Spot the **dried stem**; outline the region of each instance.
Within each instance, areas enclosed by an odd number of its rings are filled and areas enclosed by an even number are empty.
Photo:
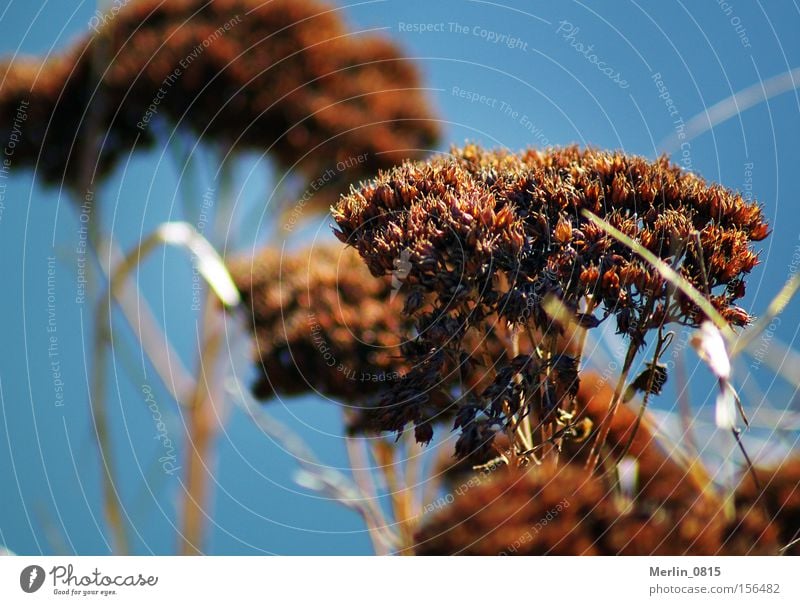
[[[203,338],[198,373],[206,380],[196,380],[193,394],[187,399],[180,397],[179,402],[186,401],[189,408],[189,433],[193,449],[187,462],[187,497],[184,509],[184,532],[182,536],[182,552],[187,553],[198,551],[202,532],[202,505],[205,493],[205,459],[214,424],[207,417],[213,413],[209,385],[214,379],[212,371],[210,382],[205,373],[205,367],[216,367],[213,361],[218,353],[222,337],[217,310],[212,298],[215,294],[227,305],[232,306],[238,303],[238,294],[223,264],[209,243],[191,227],[182,223],[165,223],[144,240],[111,271],[108,292],[100,299],[97,317],[100,328],[97,332],[95,350],[98,357],[95,363],[93,408],[98,438],[108,473],[109,462],[105,462],[108,429],[103,402],[105,367],[104,358],[105,344],[110,338],[106,327],[110,322],[111,301],[132,270],[159,244],[172,244],[188,249],[199,258],[199,272],[207,279],[211,287],[204,317],[204,325],[218,321]],[[121,523],[120,504],[109,475],[105,487],[107,514],[110,520]]]
[[[759,493],[762,493],[762,487],[756,473],[752,462],[741,440],[741,430],[737,427],[732,427],[732,433],[742,454],[745,459],[748,471]]]
[[[106,346],[109,341],[109,322],[101,322],[101,315],[95,315],[91,391],[89,395],[98,449],[103,466],[102,486],[105,517],[113,535],[113,553],[126,555],[130,550],[123,518],[124,510],[115,486],[114,475],[114,456],[109,441],[109,431],[105,398]],[[101,92],[99,83],[102,78],[102,66],[108,55],[108,38],[101,33],[93,49],[91,59],[91,84],[94,90],[83,117],[86,127],[78,168],[76,198],[92,195],[92,216],[88,222],[88,245],[98,259],[101,220],[93,190],[95,173],[100,149],[101,129],[100,121],[106,100]],[[94,271],[88,270],[87,275],[87,286],[88,300],[93,301],[99,282]],[[101,308],[104,302],[101,298],[97,303]]]
[[[616,385],[611,405],[608,412],[601,422],[600,431],[591,449],[586,465],[586,469],[594,469],[598,464],[602,447],[604,446],[611,428],[611,424],[619,406],[631,366],[636,354],[637,346],[635,340],[632,340],[628,348],[622,369]]]
[[[202,329],[202,340],[199,353],[197,371],[198,378],[195,391],[189,402],[188,413],[186,480],[183,507],[183,526],[180,542],[181,553],[185,555],[203,554],[202,550],[208,473],[207,462],[210,443],[213,439],[217,425],[213,404],[212,386],[216,380],[216,367],[223,336],[222,324],[212,293],[206,299]]]
[[[685,357],[682,351],[680,355],[675,361],[676,384],[681,385],[678,391],[677,396],[683,430],[689,450],[695,460],[699,455],[699,449],[697,445],[697,440],[693,429],[691,420],[692,416],[690,403],[688,399],[687,386],[688,382],[686,376]]]
[[[577,362],[580,364],[583,358],[583,354],[588,334],[588,329],[581,327],[576,357]],[[597,304],[593,296],[588,296],[586,300],[586,307],[584,313],[591,316],[596,308]]]
[[[410,514],[407,522],[409,526],[409,530],[413,533],[419,518],[419,514],[421,511],[421,498],[416,497],[420,482],[420,474],[422,458],[422,451],[417,451],[417,444],[412,432],[406,432],[405,443],[405,454],[406,458],[404,467],[403,478],[404,495],[407,501],[406,506]]]
[[[650,366],[651,370],[647,381],[646,388],[641,405],[629,437],[621,455],[620,454],[619,461],[626,457],[632,445],[646,411],[650,396],[655,380],[656,373],[655,368],[665,348],[672,338],[669,333],[666,337],[663,333],[663,321],[659,328],[658,340],[655,349]]]
[[[160,328],[146,299],[141,295],[136,284],[119,275],[118,267],[122,267],[122,255],[118,248],[109,242],[102,242],[100,246],[109,263],[101,262],[101,267],[106,277],[111,281],[112,267],[116,285],[111,291],[111,295],[117,304],[149,361],[172,398],[180,405],[185,405],[194,389],[195,381],[190,375],[166,335]]]
[[[379,439],[372,443],[373,454],[385,478],[391,501],[395,519],[400,531],[401,546],[398,552],[402,554],[411,554],[410,548],[413,543],[413,533],[410,526],[413,516],[409,506],[409,502],[405,494],[405,486],[401,485],[396,468],[395,449],[384,441]]]
[[[97,311],[94,315],[94,335],[90,398],[93,422],[98,450],[103,467],[102,480],[103,507],[106,520],[112,533],[112,551],[116,554],[129,554],[129,543],[123,517],[123,506],[116,488],[114,478],[114,456],[110,441],[110,430],[107,413],[106,396],[107,349],[111,341],[110,318],[110,302],[105,296],[97,299]],[[93,208],[95,215],[89,222],[87,239],[99,265],[103,266],[100,249],[99,217],[96,208]],[[97,273],[87,270],[87,300],[94,300],[98,284]]]
[[[362,439],[345,436],[345,443],[351,470],[357,487],[363,493],[365,498],[375,501],[378,496],[373,477],[369,471],[368,459],[363,449]],[[376,555],[389,555],[390,551],[380,533],[377,520],[369,516],[365,516],[365,523]]]
[[[756,337],[768,327],[774,318],[784,310],[786,306],[796,294],[800,288],[800,273],[792,276],[786,283],[781,290],[773,299],[765,312],[752,327],[747,330],[737,339],[730,346],[730,353],[729,355],[731,359],[755,342]]]
[[[398,539],[390,529],[386,520],[375,499],[363,491],[340,472],[320,464],[315,454],[301,438],[288,427],[265,412],[264,408],[252,399],[252,395],[242,389],[238,382],[230,392],[234,400],[262,431],[282,447],[288,454],[292,455],[301,469],[295,478],[300,485],[326,494],[341,504],[357,512],[367,524],[375,528],[375,536],[381,543],[381,550],[387,550],[396,546]],[[368,463],[359,463],[354,468],[364,469],[369,468]]]

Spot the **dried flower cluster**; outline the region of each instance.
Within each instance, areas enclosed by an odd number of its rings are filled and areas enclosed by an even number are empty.
[[[497,471],[495,476],[455,498],[454,502],[428,520],[416,536],[415,553],[423,555],[511,555],[700,555],[723,554],[775,554],[778,548],[777,531],[756,509],[731,521],[724,520],[719,504],[696,495],[657,501],[640,498],[628,501],[620,497],[599,478],[576,466],[566,465],[557,468],[547,465],[524,471]]]
[[[737,506],[742,509],[756,511],[765,511],[775,525],[779,528],[781,545],[793,544],[784,552],[790,555],[800,555],[800,542],[796,542],[800,537],[800,459],[796,456],[783,461],[777,468],[757,469],[756,474],[762,489],[758,489],[747,475],[743,476],[741,486],[736,495]]]
[[[157,120],[163,118],[221,144],[265,150],[284,167],[298,169],[311,180],[342,162],[356,165],[359,170],[372,171],[421,154],[436,138],[437,128],[425,101],[416,69],[393,44],[381,37],[349,33],[335,8],[316,0],[214,0],[135,0],[124,6],[96,35],[86,36],[61,55],[49,60],[19,59],[0,67],[0,139],[8,140],[13,116],[21,100],[29,101],[29,118],[20,135],[15,161],[35,167],[44,181],[75,183],[79,178],[78,156],[95,128],[100,139],[99,176],[108,171],[120,155],[154,140]]]
[[[259,378],[253,386],[254,395],[261,400],[278,395],[292,395],[314,391],[359,411],[351,415],[352,429],[358,431],[378,431],[393,410],[382,407],[382,398],[400,383],[409,369],[404,357],[405,348],[411,344],[400,339],[412,329],[412,320],[402,313],[404,301],[396,292],[397,283],[388,278],[374,279],[352,249],[324,245],[281,256],[280,251],[266,248],[254,257],[230,262],[229,269],[247,310],[247,326],[254,336],[254,352]],[[469,373],[450,368],[443,380],[449,390],[457,388],[461,379],[474,387],[487,376],[483,365],[476,365]],[[486,349],[492,359],[503,359],[506,351],[496,337],[482,342],[465,342],[468,347]]]
[[[400,298],[391,299],[391,284],[389,280],[371,278],[353,251],[331,246],[320,246],[282,257],[279,250],[265,249],[254,258],[231,262],[230,270],[248,311],[248,326],[255,335],[255,355],[259,370],[259,378],[253,389],[256,396],[264,400],[277,394],[297,394],[313,390],[347,403],[366,402],[369,397],[397,380],[404,370],[399,353],[400,337],[409,325],[401,314],[402,302]]]
[[[459,497],[439,515],[429,520],[418,533],[416,551],[420,554],[535,554],[586,555],[776,554],[781,544],[788,543],[788,528],[797,523],[798,479],[791,463],[779,472],[761,472],[761,482],[780,476],[767,491],[770,502],[766,508],[754,502],[756,492],[746,476],[738,496],[736,517],[725,520],[720,503],[692,482],[691,476],[661,449],[648,429],[640,426],[626,454],[637,462],[637,481],[632,493],[621,494],[600,474],[589,474],[583,467],[584,452],[567,447],[561,466],[546,465],[525,471],[499,471]],[[598,424],[610,408],[613,392],[598,374],[586,372],[576,398],[577,414]],[[614,418],[607,442],[615,459],[627,445],[637,416],[624,405]]]
[[[558,410],[569,411],[578,386],[577,359],[565,353],[558,341],[563,325],[554,325],[545,306],[549,297],[557,299],[586,330],[611,317],[636,349],[643,345],[646,332],[671,321],[696,326],[705,318],[701,310],[680,292],[676,292],[636,254],[591,222],[582,212],[591,211],[668,263],[700,291],[707,291],[714,306],[734,325],[746,325],[750,316],[734,304],[744,293],[743,277],[758,263],[749,243],[763,239],[769,233],[759,206],[720,186],[709,184],[663,159],[654,162],[620,153],[573,147],[545,151],[529,150],[517,154],[468,146],[425,162],[406,162],[345,195],[333,211],[340,240],[356,248],[374,276],[391,274],[398,258],[407,258],[410,268],[405,277],[406,312],[415,318],[416,337],[407,359],[412,369],[384,406],[395,410],[382,429],[399,430],[412,421],[418,429],[430,423],[429,400],[441,385],[441,369],[448,359],[464,366],[477,361],[460,346],[466,336],[512,326],[506,363],[492,368],[493,382],[482,391],[460,391],[452,398],[457,428],[463,429],[456,452],[461,455],[490,447],[495,436],[537,418],[539,423],[555,418]],[[522,333],[536,348],[513,345]]]

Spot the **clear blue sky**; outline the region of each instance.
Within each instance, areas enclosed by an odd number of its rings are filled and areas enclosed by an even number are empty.
[[[345,6],[344,13],[354,29],[382,28],[419,62],[446,131],[442,148],[469,139],[493,146],[557,145],[577,142],[655,157],[676,128],[733,93],[800,66],[800,9],[795,2],[575,2],[428,0],[384,0]],[[0,212],[0,260],[6,293],[0,299],[3,351],[0,355],[0,542],[20,554],[51,553],[103,554],[107,545],[95,522],[101,518],[98,466],[88,407],[84,350],[90,350],[91,307],[74,304],[77,214],[58,191],[33,184],[32,174],[15,169],[7,183]],[[285,554],[368,553],[370,544],[356,515],[292,483],[290,459],[240,412],[232,411],[218,445],[209,552],[220,554],[277,553]],[[672,155],[688,168],[735,189],[749,189],[763,205],[775,234],[763,243],[762,264],[750,279],[746,305],[758,313],[786,280],[800,231],[800,181],[796,173],[800,160],[800,97],[792,90],[757,105],[696,138]],[[158,447],[149,410],[142,404],[141,381],[151,382],[172,435],[182,435],[183,424],[157,379],[144,377],[123,323],[116,322],[127,348],[116,351],[109,375],[109,395],[123,501],[135,531],[135,553],[173,553],[179,484],[157,467]],[[135,157],[124,176],[120,170],[97,195],[109,227],[120,245],[127,249],[158,223],[181,218],[175,166],[157,150]],[[85,31],[96,7],[94,2],[6,0],[0,4],[0,51],[7,54],[56,52]],[[191,270],[179,254],[159,254],[144,266],[139,283],[182,352],[192,351],[196,314],[190,313]],[[340,468],[346,464],[335,407],[311,399],[273,404],[272,411],[305,437],[325,462]],[[55,407],[53,380],[48,354],[47,258],[55,257],[57,331],[66,404]],[[257,163],[243,163],[237,180],[245,205],[256,206],[270,197],[270,181]],[[792,306],[777,331],[786,343],[796,340],[798,305]],[[753,379],[789,406],[792,391],[771,384],[767,371]],[[307,233],[327,233],[328,218],[313,221]],[[251,246],[253,234],[243,229],[241,249]],[[708,395],[699,379],[699,402]],[[669,393],[659,405],[670,408]]]

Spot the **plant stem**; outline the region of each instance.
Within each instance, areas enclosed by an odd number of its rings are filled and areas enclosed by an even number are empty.
[[[410,526],[412,515],[408,505],[408,500],[405,495],[405,486],[401,485],[396,468],[395,452],[393,447],[381,440],[376,440],[372,446],[373,454],[384,475],[392,504],[395,520],[399,528],[401,543],[398,553],[405,555],[411,554],[411,549],[413,545],[413,536]]]
[[[365,497],[374,501],[377,497],[377,492],[373,478],[368,469],[368,462],[360,443],[353,437],[345,436],[345,442],[349,464],[357,487],[363,493]],[[377,520],[368,515],[364,517],[375,554],[381,556],[391,554],[379,533],[380,529],[377,525]]]
[[[207,479],[209,472],[207,465],[209,446],[213,439],[217,425],[214,414],[212,385],[216,384],[216,374],[218,354],[221,348],[223,332],[217,306],[213,294],[209,292],[205,305],[203,320],[197,337],[201,340],[198,360],[196,389],[189,402],[188,410],[186,480],[183,507],[183,526],[180,542],[180,552],[185,555],[202,554],[204,522],[207,493]]]
[[[129,554],[129,543],[123,517],[123,507],[115,486],[114,475],[114,456],[110,441],[110,431],[107,412],[106,395],[106,380],[108,346],[111,342],[110,317],[109,309],[110,301],[103,297],[96,301],[98,308],[94,316],[94,331],[91,373],[91,390],[89,394],[93,422],[98,450],[102,466],[102,493],[104,514],[112,535],[112,553],[117,554]],[[88,221],[87,238],[99,267],[103,268],[99,213],[95,204],[92,210],[95,215]],[[87,271],[87,300],[94,301],[99,291],[99,272],[95,268]]]
[[[611,405],[607,414],[601,422],[600,431],[591,449],[586,465],[586,469],[594,469],[598,464],[602,447],[604,446],[611,428],[611,424],[618,408],[633,360],[634,360],[637,348],[636,342],[632,340],[628,348],[622,369],[616,385]]]
[[[619,458],[618,462],[622,460],[628,453],[639,429],[648,404],[656,373],[655,369],[657,364],[668,341],[668,340],[663,334],[663,321],[659,327],[658,339],[652,359],[651,364],[651,370],[646,387],[642,402],[631,432],[623,451]]]
[[[588,329],[581,327],[577,351],[575,358],[580,368],[580,363],[583,358],[583,353],[588,335]],[[586,306],[584,313],[588,315],[592,314],[596,308],[596,303],[593,296],[587,297]]]

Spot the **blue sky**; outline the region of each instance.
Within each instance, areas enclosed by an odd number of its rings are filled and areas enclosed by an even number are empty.
[[[681,127],[731,95],[800,66],[800,10],[794,2],[516,2],[388,0],[339,5],[353,30],[381,29],[418,62],[445,131],[441,149],[470,140],[512,148],[579,143],[656,157]],[[19,553],[107,553],[99,495],[99,471],[88,404],[86,364],[91,345],[92,307],[73,303],[76,285],[74,244],[80,217],[64,195],[35,183],[32,173],[14,169],[6,185],[0,215],[0,258],[6,291],[0,302],[4,350],[0,358],[0,542]],[[363,554],[371,551],[358,516],[293,483],[291,458],[234,409],[218,442],[208,551],[219,554]],[[750,193],[762,203],[774,233],[762,245],[761,264],[750,279],[745,306],[759,313],[787,279],[800,232],[800,181],[795,173],[800,162],[800,95],[791,90],[745,110],[673,151],[674,160],[709,179]],[[174,551],[179,482],[159,470],[151,416],[142,402],[141,383],[151,383],[170,431],[181,436],[184,423],[150,369],[141,366],[124,322],[116,321],[122,346],[114,352],[108,375],[108,390],[121,495],[128,511],[135,552],[167,554]],[[97,192],[107,229],[126,250],[162,221],[183,219],[179,198],[189,186],[161,148],[134,157]],[[4,0],[0,8],[0,52],[54,54],[83,33],[97,8],[94,2]],[[142,265],[139,284],[180,352],[190,360],[198,315],[190,312],[192,268],[178,252],[163,252]],[[299,432],[331,467],[346,467],[336,408],[307,398],[272,404],[272,412]],[[272,201],[274,174],[257,158],[242,159],[235,181],[245,217]],[[52,369],[48,355],[47,269],[55,257],[57,333],[66,404],[55,407]],[[751,379],[780,404],[793,405],[793,390],[773,381],[767,369],[757,368]],[[796,303],[786,312],[776,334],[786,343],[795,341],[799,314]],[[329,217],[313,218],[301,236],[328,238]],[[244,217],[236,248],[251,249],[259,236]],[[696,401],[699,408],[709,395],[709,384],[697,377]],[[667,393],[658,403],[665,410],[673,406]],[[199,166],[208,159],[198,152]]]

